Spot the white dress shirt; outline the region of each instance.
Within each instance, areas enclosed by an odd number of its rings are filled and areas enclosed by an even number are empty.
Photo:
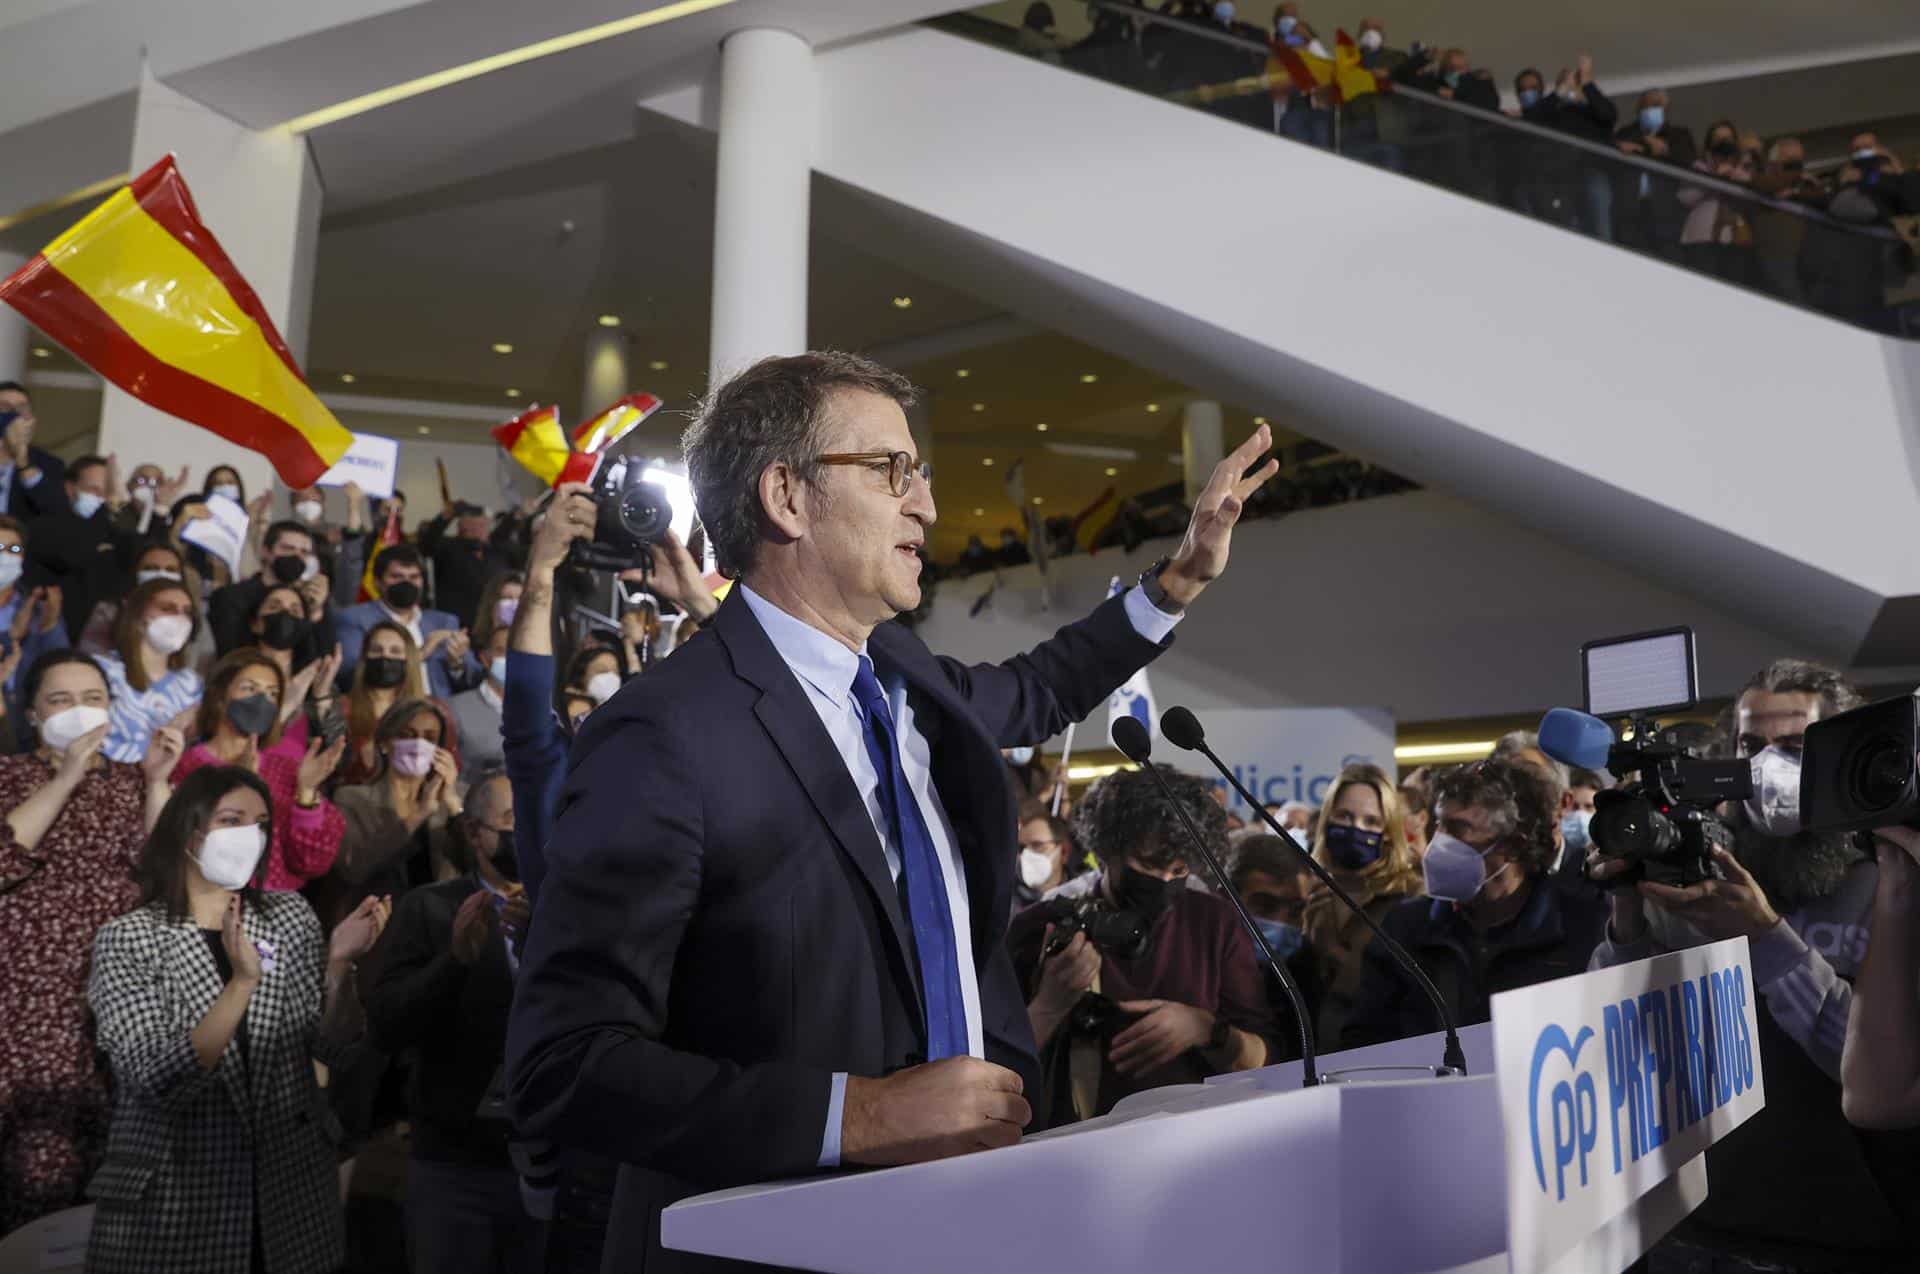
[[[866,746],[863,721],[851,690],[860,661],[868,657],[865,647],[853,652],[838,639],[786,612],[739,583],[744,601],[806,693],[855,784],[870,815],[894,881],[899,882],[901,855],[891,836],[879,790],[879,777]],[[904,684],[883,684],[894,723],[904,774],[929,831],[941,869],[952,919],[970,1055],[984,1058],[984,1039],[964,865],[956,851],[953,831],[931,776],[931,748],[917,727]],[[1156,609],[1136,587],[1125,593],[1124,607],[1137,634],[1156,644],[1164,640],[1181,618]],[[838,1073],[834,1078],[820,1161],[822,1167],[838,1166],[846,1074]]]

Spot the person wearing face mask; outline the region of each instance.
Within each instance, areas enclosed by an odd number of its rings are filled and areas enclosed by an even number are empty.
[[[116,571],[114,582],[101,590],[104,595],[95,603],[75,645],[90,654],[100,656],[114,652],[121,599],[135,587],[157,580],[182,583],[197,599],[200,595],[199,577],[188,569],[179,550],[170,543],[143,544],[133,559],[130,572]],[[212,660],[214,652],[210,630],[203,626],[190,647],[190,657],[197,667]]]
[[[1563,805],[1560,827],[1563,848],[1560,868],[1556,868],[1556,874],[1566,874],[1565,870],[1569,864],[1575,864],[1583,879],[1585,860],[1592,843],[1590,830],[1598,792],[1611,786],[1606,776],[1595,771],[1576,767],[1570,773],[1567,805]]]
[[[112,760],[133,761],[143,755],[155,730],[169,724],[183,725],[202,700],[203,680],[190,664],[189,646],[200,625],[192,594],[180,583],[159,578],[135,589],[125,603],[117,623],[115,651],[99,658],[113,694],[110,729],[104,751]]]
[[[1408,845],[1416,861],[1423,856],[1432,828],[1432,807],[1433,785],[1436,774],[1434,767],[1422,766],[1409,772],[1400,780],[1397,788],[1403,816],[1403,826]]]
[[[1733,830],[1732,850],[1715,850],[1721,878],[1684,888],[1649,882],[1620,886],[1623,863],[1591,851],[1588,873],[1610,889],[1611,918],[1591,965],[1607,967],[1727,938],[1747,937],[1752,965],[1760,1063],[1766,1078],[1767,1105],[1740,1134],[1709,1151],[1710,1199],[1675,1232],[1674,1251],[1705,1251],[1738,1270],[1762,1261],[1770,1270],[1904,1268],[1920,1239],[1911,1214],[1912,1182],[1894,1169],[1917,1160],[1911,1134],[1866,1133],[1848,1126],[1842,1106],[1842,1060],[1857,976],[1871,936],[1878,865],[1848,834],[1805,832],[1799,821],[1800,759],[1805,730],[1812,723],[1860,705],[1862,696],[1838,671],[1810,662],[1782,658],[1756,672],[1731,709],[1731,752],[1753,766],[1753,797],[1720,808]]]
[[[21,668],[30,666],[45,651],[67,648],[69,642],[61,611],[60,590],[22,586],[27,560],[27,527],[17,519],[0,513],[0,657],[12,663],[3,683],[9,715],[18,712],[16,697]]]
[[[456,826],[458,876],[414,890],[401,900],[380,950],[377,975],[365,987],[369,1024],[380,1049],[409,1058],[406,1098],[409,1124],[406,1214],[412,1269],[421,1274],[537,1274],[544,1267],[546,1223],[527,1216],[509,1149],[510,1126],[505,1119],[478,1113],[504,1057],[516,952],[509,946],[525,928],[529,904],[517,877],[514,812],[510,783],[496,768],[478,775]]]
[[[1684,214],[1677,197],[1679,183],[1636,167],[1621,167],[1614,173],[1616,236],[1622,245],[1670,257],[1677,247]],[[1693,168],[1699,158],[1691,130],[1668,119],[1669,99],[1664,89],[1652,88],[1640,93],[1634,118],[1615,131],[1612,144],[1623,153],[1681,169]]]
[[[354,671],[349,690],[344,697],[346,734],[349,741],[348,754],[336,776],[338,786],[368,783],[382,768],[375,737],[379,723],[396,703],[408,699],[427,699],[427,683],[417,649],[405,628],[389,622],[376,625],[367,635],[360,664]]]
[[[0,512],[28,522],[66,507],[66,467],[59,458],[33,444],[38,425],[29,390],[17,380],[0,381]]]
[[[526,584],[525,574],[518,570],[501,570],[490,577],[480,597],[472,630],[472,639],[476,650],[487,649],[494,631],[510,629]]]
[[[137,539],[117,526],[107,500],[112,487],[108,458],[90,454],[74,460],[66,471],[67,500],[62,507],[41,514],[33,520],[32,584],[60,588],[63,621],[69,635],[81,632],[97,601],[125,588],[108,568],[133,559]]]
[[[1299,987],[1309,1015],[1317,1020],[1324,992],[1317,957],[1306,941],[1304,923],[1307,900],[1314,881],[1299,854],[1276,836],[1259,831],[1236,840],[1228,873],[1268,944]],[[1285,1023],[1291,1019],[1291,1000],[1277,980],[1267,977],[1267,989],[1276,1020]],[[1280,1039],[1282,1050],[1270,1060],[1288,1060],[1298,1055],[1298,1041],[1283,1032]]]
[[[183,744],[177,731],[161,730],[142,765],[116,763],[100,755],[107,728],[108,686],[96,662],[75,650],[52,650],[29,664],[22,680],[28,750],[0,759],[0,933],[6,956],[0,964],[0,1094],[0,1234],[84,1200],[84,1188],[104,1149],[109,1100],[105,1073],[98,1068],[85,997],[89,952],[97,928],[133,905],[139,894],[131,875],[149,831],[168,798],[167,779]]]
[[[1357,764],[1344,768],[1327,790],[1311,837],[1297,836],[1377,923],[1398,902],[1419,892],[1419,867],[1406,841],[1403,814],[1394,783],[1376,766]],[[1316,956],[1319,985],[1324,986],[1316,1027],[1316,1039],[1337,1041],[1357,992],[1372,933],[1363,922],[1321,885],[1310,892],[1303,923],[1307,942]]]
[[[470,638],[461,619],[445,610],[424,606],[424,560],[419,549],[402,543],[382,549],[374,558],[373,575],[381,594],[380,600],[361,603],[339,612],[336,634],[344,656],[340,674],[343,684],[359,660],[366,633],[377,623],[390,622],[403,626],[419,647],[432,696],[448,701],[457,690],[472,687],[484,679],[486,671],[473,652]]]
[[[162,812],[139,864],[139,906],[99,929],[87,995],[116,1084],[106,1160],[89,1187],[96,1205],[86,1267],[101,1274],[192,1274],[212,1270],[259,1270],[282,1274],[320,1274],[344,1261],[344,1220],[330,1134],[321,1119],[315,1062],[335,1067],[350,1058],[365,1026],[353,984],[354,964],[373,947],[388,914],[385,900],[370,899],[326,938],[312,909],[297,893],[260,891],[259,872],[270,842],[271,799],[260,777],[235,767],[207,767],[182,782]]]
[[[337,787],[332,798],[347,821],[340,852],[323,888],[310,892],[325,919],[351,909],[362,897],[375,893],[401,896],[409,889],[454,875],[448,842],[450,823],[464,808],[458,787],[459,761],[452,721],[444,706],[432,700],[409,699],[395,704],[381,719],[374,735],[380,768],[368,783]]]
[[[331,583],[311,529],[295,519],[272,522],[261,539],[260,571],[248,578],[215,590],[208,599],[208,623],[220,654],[256,643],[261,635],[252,624],[270,590],[291,587],[302,599],[298,617],[304,622],[290,648],[295,665],[302,667],[332,650],[337,640],[336,629],[337,617],[330,595]]]
[[[1101,951],[1078,932],[1056,953],[1053,906],[1034,906],[1013,916],[1006,940],[1021,987],[1029,993],[1028,1014],[1041,1054],[1053,1125],[1104,1114],[1133,1092],[1264,1065],[1284,1050],[1253,944],[1229,903],[1190,884],[1186,832],[1150,776],[1130,768],[1102,778],[1089,790],[1074,813],[1075,837],[1101,865],[1054,894],[1055,898],[1094,897],[1143,917],[1151,933],[1143,954]],[[1207,838],[1217,861],[1227,860],[1226,815],[1201,779],[1163,770],[1184,811]],[[1089,990],[1114,1001],[1125,1022],[1114,1032],[1088,1032],[1073,1024],[1073,1008]]]
[[[247,503],[243,481],[237,470],[227,465],[216,465],[208,471],[202,491],[205,496],[219,495],[243,506]]]
[[[1047,805],[1037,801],[1023,803],[1017,833],[1019,863],[1014,892],[1014,907],[1018,911],[1036,903],[1076,874],[1075,851],[1068,822],[1049,815]]]
[[[463,501],[453,501],[419,530],[419,551],[433,563],[434,604],[471,628],[477,623],[479,604],[491,578],[511,566],[503,545],[495,542],[493,524],[483,507]]]
[[[478,687],[456,695],[449,705],[458,730],[465,777],[469,782],[478,770],[503,766],[502,718],[506,681],[510,630],[503,626],[494,628],[484,649],[488,674]]]
[[[320,737],[304,742],[281,736],[282,700],[289,691],[280,668],[258,650],[241,649],[223,657],[210,673],[195,728],[202,741],[188,750],[173,771],[175,785],[206,765],[233,765],[259,775],[269,788],[274,812],[273,843],[262,874],[262,888],[294,891],[327,872],[335,861],[344,829],[343,816],[321,792],[345,752],[346,740],[342,733],[329,748]]]
[[[1606,909],[1591,891],[1562,888],[1550,876],[1558,851],[1559,794],[1539,769],[1512,759],[1491,759],[1450,771],[1437,781],[1435,797],[1436,829],[1421,863],[1427,897],[1405,900],[1388,911],[1380,923],[1420,963],[1461,1026],[1490,1021],[1490,998],[1497,993],[1579,973],[1601,937]],[[1369,946],[1353,1007],[1337,1045],[1346,1049],[1440,1030],[1431,1001],[1379,943]]]
[[[625,682],[627,674],[624,659],[624,652],[613,646],[591,641],[577,650],[569,663],[564,685],[570,690],[577,690],[591,698],[597,707],[609,701]]]

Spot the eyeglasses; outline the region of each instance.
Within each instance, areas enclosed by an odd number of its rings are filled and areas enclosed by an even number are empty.
[[[891,494],[902,499],[909,494],[911,478],[916,475],[930,488],[931,484],[931,465],[919,462],[907,451],[872,451],[851,453],[832,453],[819,456],[817,462],[824,465],[856,465],[887,472]]]
[[[17,555],[23,555],[25,551],[24,545],[20,543],[10,543],[6,544],[0,544],[0,551]]]

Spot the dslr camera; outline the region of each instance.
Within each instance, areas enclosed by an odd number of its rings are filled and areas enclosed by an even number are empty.
[[[1588,834],[1600,854],[1633,862],[1635,869],[1613,879],[1624,884],[1643,879],[1683,887],[1720,876],[1711,849],[1733,847],[1733,829],[1713,811],[1724,802],[1745,800],[1752,795],[1752,766],[1744,759],[1710,760],[1685,726],[1661,728],[1654,714],[1692,708],[1698,700],[1694,634],[1684,627],[1587,643],[1582,647],[1586,715],[1556,708],[1541,725],[1541,747],[1557,760],[1587,768],[1607,768],[1618,776],[1636,775],[1635,781],[1598,793]],[[1617,741],[1604,717],[1626,717],[1629,727]]]
[[[1101,897],[1075,898],[1057,898],[1045,903],[1047,918],[1055,931],[1044,952],[1047,957],[1058,955],[1071,941],[1074,933],[1085,933],[1089,942],[1103,953],[1122,959],[1136,959],[1146,953],[1153,925],[1137,912],[1120,908]]]
[[[1920,828],[1920,777],[1916,777],[1916,758],[1920,753],[1920,711],[1916,711],[1918,692],[1869,704],[1812,724],[1805,732],[1802,765],[1800,813],[1804,829],[1817,832],[1864,832],[1873,828],[1898,825]]]
[[[570,563],[587,569],[617,572],[639,568],[653,570],[651,545],[661,539],[669,529],[679,529],[683,541],[692,519],[692,493],[685,477],[633,456],[609,455],[598,465],[589,483],[597,514],[593,539],[575,541],[570,549]]]

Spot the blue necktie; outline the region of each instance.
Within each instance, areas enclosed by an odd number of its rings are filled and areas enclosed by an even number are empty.
[[[928,827],[904,773],[889,706],[868,658],[863,655],[851,690],[863,718],[865,744],[879,778],[878,790],[891,838],[899,856],[910,925],[925,995],[928,1061],[967,1055],[969,1048],[953,921],[941,868]]]

